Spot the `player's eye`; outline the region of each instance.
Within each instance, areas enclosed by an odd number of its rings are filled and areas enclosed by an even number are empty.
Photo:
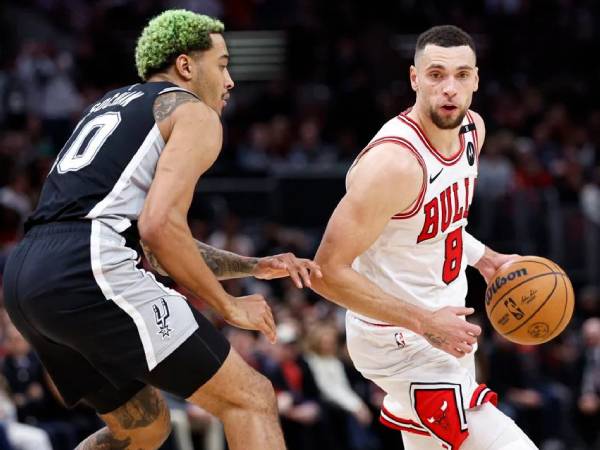
[[[429,75],[432,79],[437,80],[441,79],[442,76],[440,72],[431,72]]]
[[[467,72],[462,72],[460,73],[459,73],[457,77],[460,79],[464,80],[465,79],[469,78],[469,73]]]

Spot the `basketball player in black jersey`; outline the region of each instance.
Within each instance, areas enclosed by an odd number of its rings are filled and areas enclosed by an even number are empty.
[[[262,295],[234,298],[225,292],[217,279],[252,276],[267,279],[290,275],[298,287],[310,286],[310,273],[321,275],[317,264],[288,254],[258,259],[238,256],[194,241],[186,220],[197,180],[215,161],[223,144],[220,115],[234,85],[227,70],[228,56],[220,21],[178,9],[163,13],[148,24],[137,44],[136,65],[144,82],[112,91],[88,108],[59,155],[43,188],[39,204],[26,225],[27,234],[11,255],[4,274],[6,307],[15,325],[34,346],[68,406],[83,400],[94,407],[108,425],[83,441],[77,449],[157,449],[170,433],[169,411],[158,388],[188,399],[222,419],[230,449],[284,449],[272,384],[246,364],[218,331],[179,294],[158,283],[152,275],[139,267],[140,238],[152,264],[215,308],[230,325],[263,332],[271,341],[275,341],[275,323],[270,309]]]

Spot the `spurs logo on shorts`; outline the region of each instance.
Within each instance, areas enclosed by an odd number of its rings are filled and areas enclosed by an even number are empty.
[[[168,305],[164,298],[160,298],[160,307],[155,304],[152,305],[153,310],[155,315],[155,319],[158,330],[157,334],[159,334],[163,340],[171,337],[171,332],[173,331],[168,325],[167,321],[170,315]]]

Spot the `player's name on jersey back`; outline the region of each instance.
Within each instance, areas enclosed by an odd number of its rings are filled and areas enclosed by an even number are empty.
[[[120,106],[125,107],[132,101],[144,95],[144,93],[140,91],[134,91],[130,92],[124,92],[116,94],[113,96],[108,98],[101,102],[97,103],[91,107],[90,112],[96,112],[103,109],[113,106]]]

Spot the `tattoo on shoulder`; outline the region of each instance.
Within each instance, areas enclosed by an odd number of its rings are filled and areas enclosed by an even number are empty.
[[[199,99],[190,93],[182,91],[175,91],[164,94],[158,96],[154,103],[153,112],[156,122],[161,122],[167,118],[181,105],[185,103],[201,102]]]

